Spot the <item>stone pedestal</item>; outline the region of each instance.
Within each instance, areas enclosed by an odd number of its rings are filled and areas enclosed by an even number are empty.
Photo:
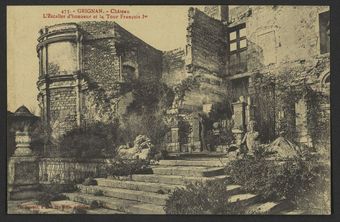
[[[8,165],[8,199],[13,200],[29,199],[34,198],[39,194],[38,190],[39,184],[39,166],[38,157],[33,154],[30,148],[30,143],[31,139],[28,132],[17,132],[15,141],[17,142],[16,149],[14,155],[10,159]]]
[[[10,158],[8,166],[8,199],[13,200],[30,199],[34,198],[38,195],[39,181],[39,163],[36,156],[18,157],[14,156]]]
[[[240,144],[242,140],[244,133],[245,132],[239,129],[232,129],[232,132],[234,136],[235,140],[235,144]]]

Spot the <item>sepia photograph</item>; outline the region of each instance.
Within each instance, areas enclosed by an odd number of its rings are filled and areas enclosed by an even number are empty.
[[[93,5],[16,6],[12,5],[7,7],[7,214],[106,214],[193,215],[330,215],[332,211],[331,182],[330,27],[330,6],[324,5]]]

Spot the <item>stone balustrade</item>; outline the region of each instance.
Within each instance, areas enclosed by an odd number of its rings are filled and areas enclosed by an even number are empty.
[[[80,182],[86,178],[91,176],[92,177],[96,177],[105,176],[105,167],[108,162],[106,159],[94,159],[82,160],[70,158],[42,158],[39,162],[39,182],[43,184],[50,183],[59,183],[64,184],[72,182]]]

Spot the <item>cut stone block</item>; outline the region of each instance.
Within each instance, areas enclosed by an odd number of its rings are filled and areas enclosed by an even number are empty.
[[[165,175],[145,174],[135,174],[137,175],[132,175],[132,180],[135,181],[139,181],[153,183],[159,183],[177,185],[185,185],[188,183],[197,182],[199,181],[204,182],[213,180],[220,181],[225,181],[230,177],[226,175],[225,175],[210,177],[193,177],[187,176],[169,175]]]
[[[103,192],[104,196],[108,197],[112,197],[129,200],[133,200],[145,203],[151,203],[157,205],[165,205],[166,200],[168,199],[168,195],[166,194],[158,194],[150,192],[139,191],[133,190],[114,188],[107,187],[93,186],[88,186],[78,185],[82,193],[90,194],[94,194],[99,191]]]
[[[225,159],[220,159],[222,160],[216,159],[218,160],[160,160],[159,163],[160,166],[195,166],[212,167],[224,167],[227,163],[228,161]]]
[[[116,179],[115,179],[96,178],[97,182],[99,186],[109,187],[116,188],[120,188],[132,190],[138,190],[142,191],[158,193],[161,192],[165,194],[165,193],[169,193],[176,189],[178,187],[185,187],[181,185],[173,185],[158,183],[143,182],[137,181],[124,181]]]
[[[208,177],[222,175],[224,174],[224,168],[218,167],[214,168],[202,167],[190,167],[176,166],[174,167],[153,167],[153,173],[157,175],[173,175],[192,176],[201,176]]]
[[[122,212],[125,212],[127,208],[131,205],[137,204],[138,202],[136,201],[121,199],[111,197],[99,196],[95,196],[83,193],[65,193],[63,194],[69,198],[69,199],[73,201],[78,202],[89,205],[94,201],[96,201],[99,203],[100,207],[115,210]]]

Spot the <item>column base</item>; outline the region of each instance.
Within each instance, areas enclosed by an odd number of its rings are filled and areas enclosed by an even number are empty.
[[[39,194],[39,164],[37,156],[14,156],[10,158],[8,166],[8,200],[16,200],[34,198]]]

